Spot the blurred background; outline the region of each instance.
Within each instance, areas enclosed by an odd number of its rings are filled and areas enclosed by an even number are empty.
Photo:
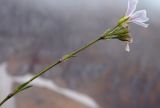
[[[12,87],[14,88],[19,83],[13,82],[9,79],[19,76],[22,77],[28,74],[35,74],[46,66],[59,59],[63,55],[82,46],[89,41],[95,38],[105,30],[116,25],[118,19],[124,15],[127,8],[127,0],[0,0],[0,66],[1,68],[4,62],[7,64],[7,70],[0,69],[0,97]],[[117,40],[104,41],[97,43],[97,44],[81,53],[75,58],[60,65],[43,75],[43,78],[52,81],[60,87],[66,88],[86,95],[90,97],[102,108],[160,108],[160,35],[159,37],[160,31],[160,12],[160,0],[140,0],[137,9],[146,9],[148,13],[149,21],[150,26],[146,29],[137,25],[131,24],[130,29],[132,35],[134,39],[134,43],[131,46],[131,51],[129,54],[124,50],[125,44]],[[51,90],[44,87],[36,87],[36,86],[19,94],[15,98],[15,108],[85,108],[89,108],[82,104]],[[13,108],[13,103],[10,107],[8,106],[3,108]],[[3,74],[6,74],[10,77],[4,77]]]

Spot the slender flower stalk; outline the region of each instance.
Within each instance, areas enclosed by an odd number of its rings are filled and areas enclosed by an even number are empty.
[[[115,36],[118,32],[119,31],[115,29],[119,28],[119,26],[117,26],[112,29],[103,33],[103,34],[96,39],[92,41],[80,48],[66,55],[65,55],[62,57],[56,62],[50,65],[44,69],[42,70],[32,78],[28,81],[20,85],[11,93],[1,102],[0,101],[0,106],[1,106],[8,100],[17,94],[33,86],[29,85],[31,82],[37,78],[45,73],[52,68],[64,62],[65,61],[66,61],[76,56],[77,54],[91,46],[101,40],[111,39],[114,38],[114,34]]]
[[[86,49],[90,47],[94,44],[100,41],[101,40],[120,39],[118,40],[123,41],[127,43],[126,46],[126,51],[130,52],[129,43],[131,43],[133,41],[132,37],[130,37],[128,28],[128,24],[132,22],[142,26],[145,27],[149,27],[147,26],[149,25],[144,23],[150,19],[148,17],[147,19],[146,11],[144,10],[138,11],[134,13],[135,10],[138,2],[138,0],[129,0],[128,3],[128,8],[125,16],[123,17],[119,20],[117,25],[113,28],[105,31],[104,33],[94,40],[90,42],[82,47],[74,51],[69,53],[69,54],[63,56],[56,62],[50,65],[42,70],[32,78],[26,82],[20,85],[1,102],[0,103],[0,107],[7,101],[14,96],[19,93],[33,86],[30,85],[31,82],[45,73],[52,68],[74,57],[79,53]]]

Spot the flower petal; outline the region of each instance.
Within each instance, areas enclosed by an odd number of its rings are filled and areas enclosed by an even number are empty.
[[[132,22],[145,28],[146,28],[150,25],[148,24],[147,24],[139,20],[134,20],[136,21],[132,21]]]
[[[139,0],[128,0],[128,8],[126,14],[126,16],[131,16],[136,9],[138,1]]]
[[[145,22],[149,20],[148,16],[147,18],[147,14],[146,10],[139,10],[141,11],[136,11],[131,17],[131,21],[135,21],[138,20],[138,22]]]
[[[127,42],[126,45],[125,50],[128,52],[130,52],[129,42]]]

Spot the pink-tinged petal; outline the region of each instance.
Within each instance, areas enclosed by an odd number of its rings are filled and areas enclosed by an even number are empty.
[[[145,28],[146,28],[150,25],[148,24],[147,24],[138,20],[134,20],[136,21],[132,21],[132,22]]]
[[[128,0],[128,8],[126,14],[126,16],[131,16],[134,12],[135,11],[137,6],[138,0]]]
[[[126,44],[125,50],[128,52],[130,52],[130,49],[128,41]]]
[[[147,18],[147,14],[146,10],[139,10],[141,11],[136,11],[131,17],[131,21],[135,21],[138,20],[138,22],[145,22],[149,20],[148,16]]]

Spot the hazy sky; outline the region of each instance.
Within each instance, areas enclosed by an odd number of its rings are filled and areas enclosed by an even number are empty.
[[[93,7],[98,8],[102,6],[106,6],[107,7],[111,6],[111,7],[119,5],[127,5],[127,1],[129,0],[33,0],[35,1],[31,0],[20,0],[22,1],[26,3],[26,2],[30,2],[32,4],[38,4],[39,6],[41,5],[49,7],[47,8],[52,7],[71,7],[84,6],[88,5],[86,6],[92,6],[93,9]],[[148,7],[148,8],[152,7],[152,9],[160,10],[160,0],[140,0],[140,1],[139,5],[143,6],[144,5]]]
[[[160,10],[160,0],[143,0],[144,3],[146,3],[147,6],[151,6],[153,9]],[[141,0],[141,1],[142,1],[142,0]]]

